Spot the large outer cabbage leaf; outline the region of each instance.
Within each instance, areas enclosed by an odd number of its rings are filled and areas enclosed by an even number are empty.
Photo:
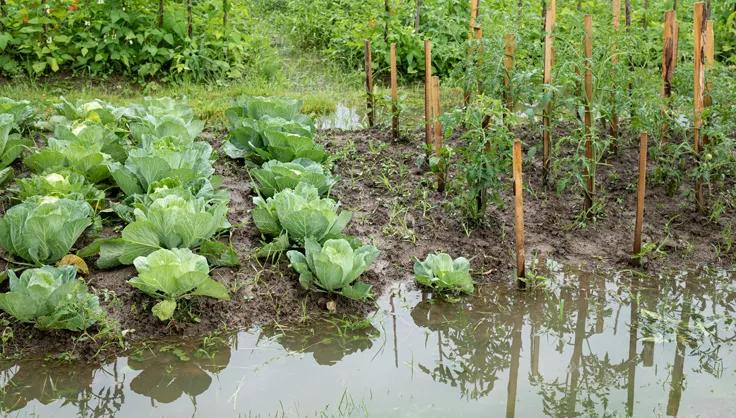
[[[436,253],[428,255],[425,261],[416,260],[414,267],[414,271],[417,282],[431,288],[443,293],[461,293],[472,294],[474,291],[474,282],[470,274],[470,264],[468,259],[461,257],[453,260],[447,253]]]
[[[320,164],[308,159],[298,159],[291,162],[286,163],[274,160],[264,163],[261,168],[251,170],[251,174],[255,181],[258,192],[261,196],[270,197],[276,193],[286,189],[295,189],[299,183],[307,183],[317,188],[320,195],[326,195],[336,182],[336,179]]]
[[[39,268],[25,270],[19,278],[13,271],[8,271],[10,291],[0,295],[0,308],[22,322],[33,323],[40,329],[64,329],[76,331],[81,331],[88,328],[104,316],[104,311],[100,308],[98,298],[89,292],[84,281],[76,278],[76,267],[72,266],[55,267],[44,266]]]
[[[379,254],[378,250],[372,245],[367,245],[354,250],[348,241],[343,239],[333,240],[328,240],[321,246],[317,241],[307,238],[305,245],[305,254],[298,251],[289,251],[287,255],[293,268],[300,274],[299,281],[303,289],[321,291],[340,294],[348,298],[358,300],[365,300],[371,298],[371,285],[356,280],[363,273]]]
[[[109,268],[122,264],[127,265],[132,264],[137,257],[147,255],[161,248],[171,249],[178,248],[195,248],[213,237],[219,232],[230,227],[227,217],[228,201],[223,199],[221,194],[218,199],[212,200],[196,197],[189,190],[181,188],[172,189],[160,188],[151,195],[148,206],[138,205],[134,210],[134,221],[123,229],[121,238],[107,239],[100,242],[100,257],[97,264],[100,268]]]
[[[87,202],[46,196],[35,196],[9,209],[0,220],[0,246],[10,253],[36,265],[54,262],[59,260],[66,255],[86,228],[92,224],[93,210]]]
[[[0,113],[0,169],[7,167],[15,161],[26,147],[30,147],[33,143],[29,140],[23,138],[19,135],[9,133],[17,126],[14,115],[8,114],[4,114]]]
[[[0,114],[8,114],[12,115],[15,124],[21,129],[27,126],[32,119],[35,113],[35,109],[31,106],[29,101],[25,100],[21,100],[17,101],[6,97],[0,97]]]
[[[292,242],[303,245],[308,237],[320,242],[332,238],[339,238],[352,217],[352,213],[348,211],[343,211],[338,214],[339,204],[328,198],[320,198],[318,189],[309,184],[301,183],[294,190],[286,189],[265,200],[260,197],[254,198],[255,207],[252,211],[253,220],[257,228],[265,235],[273,237],[286,234]]]
[[[160,249],[145,257],[138,257],[133,261],[139,276],[128,281],[129,284],[150,296],[162,300],[152,308],[152,312],[162,321],[171,319],[176,308],[176,300],[190,296],[208,296],[216,299],[229,300],[229,293],[223,285],[210,278],[209,273],[209,267],[205,257],[194,254],[188,249]]]

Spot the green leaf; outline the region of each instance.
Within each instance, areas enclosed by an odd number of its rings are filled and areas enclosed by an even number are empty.
[[[170,320],[173,316],[173,314],[177,306],[176,301],[172,300],[163,300],[155,304],[152,308],[152,312],[159,320],[164,321]]]

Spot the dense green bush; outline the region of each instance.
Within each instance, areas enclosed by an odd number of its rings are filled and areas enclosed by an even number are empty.
[[[38,76],[51,73],[79,73],[94,76],[125,75],[136,79],[185,80],[201,81],[216,78],[241,78],[253,70],[269,71],[274,54],[270,52],[270,40],[255,29],[246,5],[230,0],[228,26],[223,25],[222,3],[198,0],[193,2],[193,25],[191,38],[188,33],[187,16],[185,2],[165,1],[163,18],[159,25],[159,2],[146,0],[12,0],[7,0],[0,21],[0,76],[12,77],[20,75]]]

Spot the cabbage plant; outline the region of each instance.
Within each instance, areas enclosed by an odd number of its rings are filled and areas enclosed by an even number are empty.
[[[286,163],[275,160],[267,161],[261,168],[251,170],[251,174],[256,183],[258,192],[261,196],[270,197],[276,193],[286,189],[294,189],[300,183],[307,183],[317,188],[320,195],[326,195],[336,182],[336,179],[320,164],[307,159],[298,159]]]
[[[372,297],[371,285],[356,280],[366,270],[379,254],[378,250],[372,245],[366,245],[354,250],[348,241],[343,239],[328,240],[322,245],[312,239],[307,239],[305,245],[305,253],[292,250],[287,253],[292,267],[300,274],[299,283],[305,289],[339,294],[348,298],[358,300],[365,300]]]
[[[417,282],[423,285],[431,288],[441,293],[462,294],[460,293],[471,294],[474,292],[474,282],[470,274],[470,265],[469,260],[463,257],[459,257],[454,260],[448,254],[439,252],[434,254],[429,254],[424,261],[416,260],[414,267],[414,271]]]
[[[94,212],[90,205],[84,201],[66,199],[49,196],[34,196],[9,209],[0,220],[0,246],[12,255],[17,256],[35,265],[39,265],[58,261],[67,254],[81,235],[92,223]]]
[[[21,200],[27,199],[33,196],[53,196],[55,197],[86,201],[94,208],[99,211],[103,208],[105,201],[105,193],[93,185],[87,182],[83,175],[71,172],[55,172],[44,175],[34,175],[28,178],[20,179],[17,182],[18,189],[17,198]]]
[[[209,277],[209,267],[205,257],[193,253],[188,249],[160,249],[145,257],[137,257],[133,262],[139,275],[128,281],[130,285],[140,290],[147,295],[161,300],[152,307],[152,313],[162,321],[171,320],[177,306],[177,300],[194,296],[207,296],[217,299],[226,300],[230,299],[229,293],[223,285]]]
[[[170,189],[161,188],[156,190],[146,201],[147,205],[136,205],[133,214],[134,220],[124,228],[120,238],[98,240],[90,249],[94,250],[98,245],[100,257],[97,264],[100,268],[110,268],[119,265],[131,265],[138,256],[145,256],[159,249],[196,248],[230,226],[227,220],[228,200],[209,200],[192,195],[191,191],[182,188]]]
[[[3,169],[13,163],[20,155],[25,148],[31,146],[32,142],[30,140],[22,138],[19,134],[11,134],[11,131],[17,126],[15,118],[12,114],[0,113],[0,169]]]
[[[261,197],[254,197],[255,208],[251,211],[256,226],[263,234],[271,237],[288,236],[288,240],[299,245],[304,245],[306,239],[311,238],[319,242],[323,242],[328,239],[341,237],[343,231],[352,217],[352,213],[348,211],[338,212],[339,204],[328,198],[320,198],[318,189],[310,184],[301,183],[294,189],[286,189],[265,200]]]
[[[35,113],[34,109],[27,100],[18,100],[18,101],[5,97],[0,97],[0,114],[8,114],[12,116],[15,124],[20,129],[25,128],[32,120]]]
[[[30,323],[41,329],[63,329],[75,331],[85,330],[104,317],[105,313],[100,306],[98,297],[90,293],[84,281],[76,277],[77,272],[75,266],[52,267],[48,266],[26,270],[18,277],[12,270],[8,271],[10,292],[0,294],[0,308],[21,322]]]

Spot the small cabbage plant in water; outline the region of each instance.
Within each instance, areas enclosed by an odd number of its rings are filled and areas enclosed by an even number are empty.
[[[161,322],[172,318],[177,307],[177,300],[194,296],[206,296],[222,300],[229,300],[230,296],[228,290],[209,276],[209,266],[205,257],[193,253],[188,249],[162,249],[152,253],[146,257],[139,257],[135,259],[134,264],[139,275],[128,281],[129,284],[150,296],[161,300],[152,307],[152,312]]]
[[[19,277],[11,270],[8,271],[10,291],[0,295],[0,308],[21,322],[32,323],[39,329],[62,329],[76,331],[83,331],[91,326],[105,315],[99,304],[98,297],[90,293],[85,282],[77,277],[77,269],[73,266],[63,266],[58,268],[50,266],[25,270]]]
[[[434,290],[440,293],[453,295],[466,294],[472,294],[474,291],[474,281],[470,274],[470,264],[468,259],[460,257],[453,260],[451,256],[445,253],[437,252],[438,253],[428,255],[424,261],[416,260],[414,267],[414,271],[417,282]]]
[[[287,255],[293,268],[300,274],[299,283],[304,289],[339,294],[350,299],[359,300],[366,300],[372,298],[371,285],[357,280],[358,278],[378,256],[379,252],[373,245],[367,245],[354,249],[346,239],[334,239],[328,240],[322,245],[313,239],[308,238],[305,243],[305,254],[298,251],[289,251]]]

